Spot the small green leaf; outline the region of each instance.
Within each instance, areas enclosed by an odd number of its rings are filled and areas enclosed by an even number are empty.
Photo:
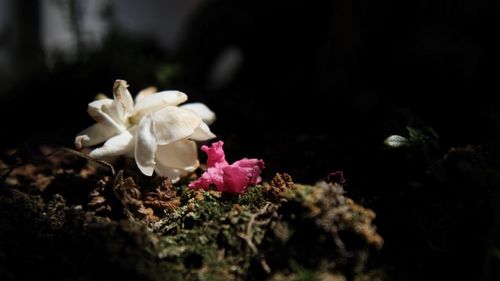
[[[384,140],[384,144],[392,148],[397,148],[410,145],[408,139],[398,135],[392,135],[390,136]]]

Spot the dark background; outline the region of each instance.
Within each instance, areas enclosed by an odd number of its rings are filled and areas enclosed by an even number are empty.
[[[411,3],[359,1],[322,1],[316,4],[305,1],[212,1],[198,2],[179,33],[175,48],[168,48],[144,34],[131,32],[118,23],[113,24],[113,5],[103,14],[111,23],[100,45],[90,47],[81,42],[74,42],[76,55],[69,59],[56,52],[47,66],[47,50],[43,49],[40,28],[40,3],[34,0],[10,5],[11,23],[6,25],[2,43],[11,61],[2,70],[1,115],[4,147],[12,147],[25,140],[52,142],[70,146],[74,135],[92,122],[86,115],[85,106],[99,92],[110,94],[113,81],[117,78],[128,80],[133,94],[146,86],[154,85],[162,89],[179,89],[186,92],[192,101],[204,101],[220,116],[213,130],[223,139],[241,141],[245,154],[260,156],[269,148],[276,158],[315,154],[335,157],[327,163],[306,162],[302,158],[301,164],[315,165],[299,179],[313,181],[321,177],[329,170],[351,165],[357,157],[367,159],[389,134],[402,133],[393,122],[407,113],[422,119],[440,134],[443,142],[450,145],[489,142],[498,135],[499,106],[494,101],[498,88],[499,45],[495,34],[498,27],[499,4],[494,1],[415,1]],[[222,73],[222,79],[213,78],[213,73],[228,50],[237,50],[237,64]],[[69,8],[67,23],[73,32],[78,32],[79,13]],[[287,170],[295,161],[283,161]],[[296,147],[286,147],[294,142],[305,142]],[[77,10],[79,1],[65,1],[74,4]],[[158,1],[148,1],[147,5],[153,6]]]
[[[468,144],[479,145],[495,157],[500,149],[500,105],[495,101],[499,91],[500,46],[498,38],[500,23],[500,2],[488,0],[406,1],[388,0],[384,1],[226,0],[193,1],[185,5],[194,5],[186,18],[173,47],[164,44],[157,36],[129,30],[118,22],[110,4],[101,15],[109,24],[101,43],[91,48],[79,37],[80,1],[67,0],[67,23],[75,39],[73,53],[70,58],[56,52],[48,63],[40,29],[42,1],[11,1],[10,19],[0,40],[10,59],[1,72],[0,102],[1,140],[3,149],[16,147],[25,142],[72,146],[74,135],[92,123],[86,112],[86,106],[99,91],[110,95],[114,79],[120,78],[128,81],[133,95],[146,86],[154,85],[161,89],[177,89],[187,93],[191,101],[202,101],[216,112],[218,119],[211,129],[226,143],[228,158],[234,160],[244,157],[264,158],[267,166],[265,179],[277,172],[289,172],[297,182],[311,183],[324,178],[329,172],[343,170],[348,180],[347,194],[375,209],[379,216],[380,231],[386,239],[386,252],[381,259],[396,280],[428,279],[435,266],[430,264],[442,259],[415,229],[413,218],[405,220],[397,218],[398,213],[405,215],[408,209],[427,198],[411,199],[400,187],[426,171],[421,164],[409,164],[383,146],[383,139],[392,134],[409,135],[405,127],[432,127],[439,136],[440,155],[450,148]],[[458,241],[444,256],[440,278],[462,266],[465,272],[450,273],[453,277],[496,278],[482,270],[485,246],[472,243],[469,247],[476,250],[476,258],[453,255],[466,251]],[[455,194],[453,190],[439,193],[438,203]],[[473,226],[469,233],[478,233],[475,241],[480,241],[484,231]],[[155,1],[145,1],[159,13],[163,7]],[[424,209],[431,218],[433,209]],[[398,259],[399,255],[411,255],[405,259]],[[411,203],[395,202],[403,199]]]

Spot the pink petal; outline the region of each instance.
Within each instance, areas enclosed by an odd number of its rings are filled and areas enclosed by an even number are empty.
[[[209,168],[217,166],[215,165],[217,164],[228,165],[227,161],[225,159],[225,154],[223,150],[223,141],[219,141],[212,144],[211,147],[205,146],[205,145],[201,147],[201,150],[205,152],[206,153],[208,157],[207,161],[207,165]]]
[[[223,167],[224,177],[224,191],[232,193],[243,193],[248,185],[249,184],[248,173],[246,170],[236,166],[227,166]]]
[[[244,158],[229,165],[225,159],[225,155],[223,149],[223,141],[218,141],[220,142],[213,143],[211,147],[204,146],[200,149],[207,153],[208,157],[207,163],[208,169],[199,179],[189,184],[189,188],[198,188],[209,189],[213,184],[219,192],[244,193],[249,185],[255,185],[261,181],[260,173],[264,167],[264,161],[257,159],[250,159]]]
[[[260,176],[261,172],[264,167],[264,162],[263,160],[255,159],[249,159],[245,158],[235,162],[230,166],[234,166],[239,167],[245,169],[248,179],[249,183],[248,184],[250,185],[254,185],[258,183],[262,180]]]
[[[264,161],[259,159],[253,159],[243,158],[243,159],[236,161],[232,164],[230,165],[245,168],[252,168],[256,167],[260,169],[261,171],[264,167]]]
[[[193,182],[189,183],[189,188],[193,188],[192,189],[196,188],[209,189],[211,185],[215,185],[217,189],[217,190],[222,191],[223,189],[224,184],[223,173],[221,169],[217,168],[209,168],[200,178]]]

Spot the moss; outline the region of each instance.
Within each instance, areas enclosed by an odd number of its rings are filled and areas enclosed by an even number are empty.
[[[277,175],[270,183],[249,187],[244,195],[223,194],[214,191],[190,190],[184,185],[175,186],[164,180],[147,181],[131,171],[120,172],[112,181],[104,170],[94,169],[83,182],[72,176],[90,170],[90,165],[61,172],[57,181],[57,189],[49,188],[29,194],[23,186],[2,187],[0,199],[1,239],[0,258],[9,262],[0,267],[0,273],[4,276],[34,278],[40,276],[60,280],[64,279],[93,280],[275,280],[336,280],[360,279],[373,273],[376,268],[369,262],[383,243],[372,224],[375,213],[358,205],[344,195],[341,185],[321,183],[315,186],[294,184],[289,175]],[[78,193],[72,192],[70,184],[78,185]],[[51,162],[42,169],[57,169]],[[19,271],[23,266],[33,268],[33,271]],[[10,177],[16,180],[20,174]],[[68,186],[62,180],[68,178]],[[30,172],[36,174],[39,170],[35,169]]]

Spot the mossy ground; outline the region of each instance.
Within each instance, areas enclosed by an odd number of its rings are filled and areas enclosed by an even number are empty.
[[[39,156],[51,149],[45,148],[38,152],[39,157],[5,175],[0,192],[0,280],[39,279],[62,280],[378,280],[383,276],[375,258],[382,246],[383,241],[372,222],[376,214],[345,197],[341,183],[319,183],[315,185],[296,185],[288,175],[278,174],[272,181],[250,187],[243,195],[225,194],[215,191],[187,189],[185,182],[173,186],[167,179],[142,177],[126,159],[114,164],[121,169],[113,175],[107,167],[99,167],[78,156],[65,152],[46,157]],[[3,168],[11,167],[22,161],[14,156]]]

